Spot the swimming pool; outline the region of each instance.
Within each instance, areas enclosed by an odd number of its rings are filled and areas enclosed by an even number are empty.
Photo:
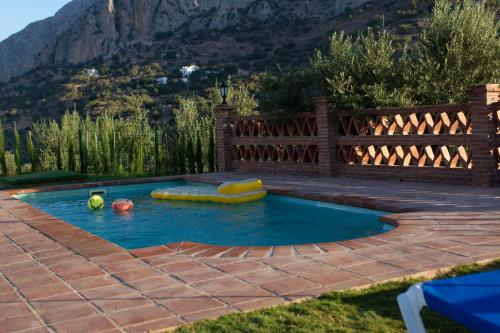
[[[27,203],[69,223],[128,249],[134,249],[183,241],[189,241],[220,246],[266,246],[293,245],[337,241],[370,236],[390,231],[393,226],[379,222],[378,217],[388,213],[278,195],[269,195],[262,201],[238,205],[229,205],[210,203],[182,202],[165,201],[152,199],[150,195],[152,190],[167,187],[195,186],[209,188],[214,185],[179,181],[104,187],[107,191],[105,209],[98,211],[89,211],[86,205],[90,189],[24,194],[15,196]],[[127,198],[132,200],[135,206],[133,211],[126,213],[117,213],[112,210],[111,202],[119,198]]]

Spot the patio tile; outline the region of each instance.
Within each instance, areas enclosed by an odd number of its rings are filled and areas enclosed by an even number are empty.
[[[250,247],[233,247],[233,248],[222,254],[221,257],[239,257],[244,255],[249,251]]]
[[[220,308],[216,309],[212,309],[205,311],[198,312],[182,316],[185,321],[192,322],[197,321],[203,319],[211,319],[216,318],[223,315],[228,314],[232,312],[235,312],[235,310],[231,310],[227,308]]]
[[[258,297],[269,297],[274,295],[271,292],[263,289],[257,286],[250,285],[246,285],[235,289],[226,289],[211,293],[209,294],[228,303],[232,303],[236,301],[238,302],[242,302],[242,300],[246,300],[251,299]]]
[[[211,297],[205,296],[200,296],[187,299],[174,299],[165,301],[161,301],[161,303],[173,312],[179,315],[184,315],[204,311],[225,307],[225,304]]]
[[[272,252],[272,256],[274,257],[289,256],[293,254],[293,250],[291,246],[274,246]]]
[[[154,305],[149,305],[145,306],[112,313],[108,315],[114,320],[121,326],[126,326],[135,325],[154,320],[161,318],[168,318],[173,316],[172,312],[162,307]]]
[[[207,266],[202,263],[199,262],[194,260],[185,260],[187,261],[176,262],[158,266],[158,268],[165,272],[170,273],[174,273],[193,270],[198,270],[206,268]]]
[[[289,292],[284,294],[283,296],[287,299],[293,301],[312,298],[321,296],[323,294],[329,291],[328,287],[322,286],[316,286],[318,287],[314,287],[302,290]]]
[[[246,257],[251,258],[260,258],[267,257],[271,254],[272,248],[273,247],[252,247],[246,255]]]
[[[0,320],[4,320],[5,319],[18,317],[27,315],[32,313],[30,309],[25,303],[21,301],[17,302],[3,303],[1,301],[1,295],[0,297]]]
[[[162,273],[157,271],[151,267],[150,267],[135,270],[125,271],[112,274],[117,277],[121,280],[126,282],[127,283],[138,280],[155,277],[160,277],[164,275]]]
[[[225,276],[225,274],[211,268],[206,268],[199,270],[193,270],[178,272],[173,273],[174,276],[188,283],[194,283],[213,279],[218,278]]]
[[[68,281],[75,280],[87,277],[102,275],[105,273],[95,267],[88,264],[82,260],[73,261],[52,266],[50,269],[60,275],[64,280]]]
[[[249,285],[246,283],[231,277],[223,277],[221,278],[213,279],[196,283],[193,285],[206,292],[211,293],[216,293],[225,290],[231,290],[235,289],[244,288]]]
[[[274,257],[259,259],[257,259],[257,262],[262,263],[267,265],[278,269],[282,269],[282,268],[292,264],[308,262],[310,259],[302,257],[303,256],[293,256],[291,257]]]
[[[343,241],[340,241],[336,243],[338,244],[348,248],[355,250],[358,249],[362,249],[372,247],[369,244],[352,240],[347,240]]]
[[[278,297],[266,297],[262,298],[257,298],[250,300],[247,302],[243,302],[235,305],[238,309],[244,312],[251,311],[257,309],[271,307],[276,305],[285,303],[286,301],[285,299]]]
[[[69,283],[75,290],[80,291],[96,288],[120,284],[117,280],[108,275],[101,275],[97,276],[75,280],[70,281]]]
[[[220,265],[215,265],[218,269],[227,273],[235,274],[247,272],[264,268],[265,266],[257,262],[247,261],[243,262],[239,262]]]
[[[233,247],[217,246],[208,250],[195,255],[193,256],[198,257],[214,257],[222,255],[224,253],[232,248]]]
[[[156,301],[165,301],[170,299],[181,298],[186,298],[197,297],[203,294],[197,290],[186,285],[179,285],[179,286],[157,289],[143,292],[145,295],[152,299]]]
[[[50,284],[46,285],[41,288],[37,286],[31,288],[21,289],[22,294],[29,300],[35,300],[54,296],[68,294],[74,292],[64,284],[60,282]]]
[[[23,253],[23,254],[14,255],[6,254],[4,255],[0,254],[0,267],[5,265],[21,263],[22,262],[31,261],[31,257],[28,255]]]
[[[283,295],[287,293],[308,289],[313,287],[317,287],[318,285],[310,281],[301,278],[295,277],[283,279],[262,283],[260,286],[265,289],[275,293],[279,295]]]
[[[55,265],[64,263],[69,262],[73,262],[76,260],[80,260],[80,259],[77,255],[70,253],[66,253],[60,255],[47,257],[39,259],[38,259],[40,263],[48,267]]]
[[[115,328],[115,326],[106,318],[102,316],[99,315],[95,316],[77,319],[53,324],[53,326],[58,333],[73,333],[77,332],[94,333],[101,332]]]
[[[422,242],[419,242],[418,245],[427,247],[429,248],[438,250],[445,249],[452,247],[460,246],[461,244],[457,242],[452,241],[443,239],[438,239],[440,240],[435,239],[437,240],[430,240]]]
[[[131,295],[138,294],[135,290],[119,283],[118,285],[112,285],[104,287],[92,289],[81,291],[81,292],[87,299],[94,300],[110,299],[115,298],[120,298]]]
[[[215,248],[214,246],[209,245],[197,244],[199,245],[186,249],[178,250],[181,254],[190,256],[199,254]]]
[[[279,271],[268,267],[268,268],[261,269],[237,274],[238,278],[246,281],[252,284],[257,285],[266,282],[281,279],[292,277],[291,275],[285,272]]]
[[[0,320],[0,327],[2,328],[2,332],[8,333],[9,332],[13,332],[25,330],[29,329],[34,328],[42,327],[44,325],[31,313],[25,313],[20,316],[7,318]]]
[[[345,252],[346,250],[346,248],[336,243],[330,242],[326,242],[328,243],[320,243],[314,244],[323,250],[324,251],[328,253],[341,252]]]
[[[135,270],[149,268],[149,266],[139,259],[133,259],[135,260],[121,261],[116,263],[102,264],[101,265],[107,272],[112,273],[116,273]]]
[[[481,196],[464,193],[460,200],[441,194],[452,189],[439,190],[439,196],[428,185],[418,188],[419,184],[391,184],[391,191],[386,191],[384,182],[363,182],[361,187],[353,186],[357,180],[301,178],[279,176],[269,178],[275,184],[274,188],[318,199],[349,203],[356,202],[362,206],[395,207],[399,209],[439,209],[434,211],[393,214],[388,219],[397,220],[400,226],[392,232],[362,239],[312,245],[265,247],[221,247],[187,242],[127,251],[100,238],[50,216],[0,193],[0,218],[0,271],[22,292],[37,300],[30,302],[37,313],[58,331],[98,331],[104,333],[135,332],[172,327],[188,321],[213,317],[232,311],[245,311],[318,295],[326,291],[359,287],[424,271],[443,268],[484,258],[500,257],[500,213],[489,189],[475,189]],[[30,310],[5,280],[0,280],[0,320],[30,315]],[[20,216],[28,216],[29,221],[1,223],[3,219],[14,219],[9,212],[10,208]],[[45,323],[35,321],[36,327],[22,333],[46,332]],[[479,207],[475,211],[443,212],[442,208],[452,210],[458,207]],[[121,318],[119,327],[96,311]],[[409,188],[415,188],[410,197],[400,200]],[[226,173],[202,177],[219,177],[225,181]],[[80,292],[90,300],[84,299],[71,288]],[[297,192],[299,184],[304,188]],[[153,315],[156,310],[163,314]]]
[[[359,277],[361,278],[357,278],[339,282],[335,283],[325,286],[329,291],[339,291],[356,287],[362,287],[367,286],[373,284],[373,280],[363,277]]]
[[[157,330],[167,330],[178,326],[184,323],[174,316],[169,318],[151,321],[144,323],[136,325],[126,327],[125,330],[130,333],[142,333]]]
[[[33,266],[33,268],[25,270],[13,272],[7,272],[5,273],[6,277],[7,277],[16,284],[17,283],[23,283],[23,282],[38,278],[42,276],[54,275],[54,274],[42,266],[40,265],[35,265],[37,266]]]
[[[146,257],[148,258],[143,258],[144,261],[152,265],[157,266],[174,263],[189,260],[189,258],[184,256],[178,255],[156,255],[158,256]]]
[[[392,265],[380,262],[373,262],[371,263],[365,263],[356,265],[352,265],[345,268],[344,269],[362,276],[369,277],[378,274],[388,273],[400,270],[402,270],[402,268]]]
[[[35,301],[31,301],[30,304],[35,308],[37,312],[42,313],[47,313],[52,311],[56,311],[78,305],[79,304],[88,303],[76,293],[71,294],[66,294],[49,297]]]
[[[143,307],[149,305],[153,305],[154,303],[147,299],[140,296],[130,295],[130,297],[124,297],[120,299],[93,300],[93,303],[100,309],[104,312],[109,313],[134,308]]]
[[[180,282],[168,276],[163,275],[157,276],[139,280],[135,280],[127,283],[137,289],[141,291],[145,291],[163,288],[177,286],[181,285]]]
[[[2,304],[7,304],[21,301],[21,299],[17,294],[17,293],[13,291],[9,291],[0,294],[0,302],[4,303]]]
[[[171,254],[175,252],[171,249],[165,246],[155,246],[153,247],[149,247],[130,251],[130,253],[136,256],[141,258],[154,256],[162,254]]]
[[[11,279],[16,287],[23,289],[24,288],[29,288],[32,286],[43,287],[46,285],[52,284],[60,281],[59,280],[54,274],[51,274],[47,272],[47,273],[39,275],[33,275],[20,280],[15,279]]]
[[[402,278],[411,276],[415,274],[415,271],[407,269],[399,269],[394,271],[388,272],[384,272],[370,276],[370,280],[371,279],[378,282],[382,282],[396,279],[400,279]]]
[[[369,263],[375,261],[372,259],[356,255],[352,253],[342,253],[321,257],[315,258],[316,260],[326,264],[341,268],[344,268],[353,265],[365,263]]]
[[[47,323],[52,324],[60,322],[69,321],[81,318],[90,317],[94,316],[98,314],[94,308],[88,304],[82,303],[78,303],[71,306],[67,306],[56,311],[47,312],[40,314],[41,316]]]
[[[136,258],[127,252],[123,251],[124,252],[119,252],[100,256],[96,256],[92,258],[92,261],[96,263],[101,265],[106,264],[116,263],[124,261],[131,260],[135,259]]]
[[[321,252],[320,248],[319,248],[313,244],[307,244],[303,245],[295,245],[294,247],[297,252],[301,255],[308,255],[317,254],[321,253]]]

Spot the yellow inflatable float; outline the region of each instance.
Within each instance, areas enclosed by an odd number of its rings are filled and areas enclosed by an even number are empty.
[[[230,204],[240,204],[259,200],[264,198],[268,194],[263,188],[262,181],[257,179],[252,179],[239,182],[225,182],[216,189],[193,187],[189,186],[172,188],[159,189],[152,192],[151,195],[154,199],[174,200],[183,201],[193,201],[210,202]]]

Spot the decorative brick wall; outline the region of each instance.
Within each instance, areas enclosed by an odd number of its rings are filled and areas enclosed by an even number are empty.
[[[272,122],[260,117],[236,117],[231,106],[221,106],[216,109],[219,171],[237,171],[261,173],[280,173],[331,176],[337,175],[360,178],[404,180],[489,186],[500,179],[500,129],[499,84],[471,86],[468,103],[453,105],[440,105],[419,107],[365,110],[361,117],[349,112],[332,112],[332,108],[327,99],[322,97],[316,98],[316,112],[312,114],[299,114],[294,119],[277,122]]]

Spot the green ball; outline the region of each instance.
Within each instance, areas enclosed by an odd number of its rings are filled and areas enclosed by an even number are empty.
[[[87,205],[89,209],[94,210],[100,209],[104,208],[104,200],[101,196],[95,195],[94,195],[89,198],[88,203]]]

